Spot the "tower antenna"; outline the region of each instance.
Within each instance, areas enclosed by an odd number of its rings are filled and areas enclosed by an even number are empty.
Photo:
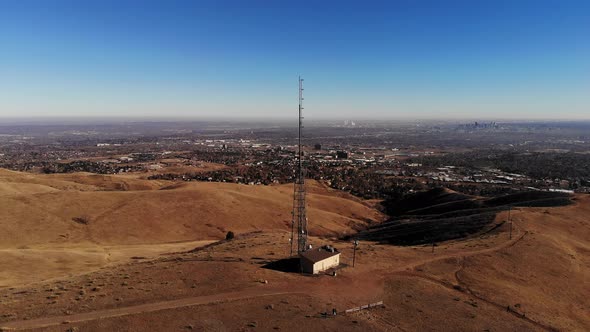
[[[296,162],[296,175],[294,185],[294,196],[292,218],[291,247],[291,254],[293,256],[295,224],[297,224],[297,253],[300,254],[306,250],[307,242],[307,223],[305,198],[306,194],[305,187],[303,160],[304,155],[301,141],[302,137],[303,119],[302,113],[303,109],[303,79],[299,76],[299,97],[298,120],[298,142]]]

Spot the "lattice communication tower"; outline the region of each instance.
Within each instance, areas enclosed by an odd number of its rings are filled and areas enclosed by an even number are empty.
[[[291,255],[293,255],[294,243],[294,233],[296,228],[297,234],[297,254],[300,254],[306,250],[307,242],[307,228],[306,205],[305,201],[306,197],[305,184],[305,170],[303,164],[304,152],[303,154],[301,139],[302,139],[303,119],[302,110],[303,112],[303,79],[299,76],[299,97],[298,120],[298,143],[296,160],[296,170],[294,186],[294,193],[292,219],[291,246]]]

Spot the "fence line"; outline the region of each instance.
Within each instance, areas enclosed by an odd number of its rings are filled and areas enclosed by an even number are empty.
[[[373,307],[383,306],[383,301],[379,301],[379,302],[367,304],[368,305],[364,305],[346,310],[345,312],[348,313],[354,312],[366,309],[375,308]]]

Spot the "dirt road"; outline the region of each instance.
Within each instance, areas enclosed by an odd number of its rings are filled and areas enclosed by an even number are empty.
[[[0,331],[5,331],[20,330],[52,326],[68,323],[73,323],[113,317],[129,315],[190,306],[212,304],[258,297],[288,294],[295,294],[295,292],[282,292],[270,287],[260,286],[236,292],[222,293],[218,294],[158,302],[126,307],[101,310],[71,315],[57,316],[35,319],[3,323],[0,329]]]

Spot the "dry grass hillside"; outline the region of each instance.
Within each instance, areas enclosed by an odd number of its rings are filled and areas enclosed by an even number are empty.
[[[181,183],[143,180],[130,175],[98,175],[82,173],[75,174],[42,175],[0,170],[0,249],[5,250],[4,261],[26,260],[37,266],[43,254],[54,253],[65,266],[81,258],[87,259],[85,266],[96,267],[106,262],[103,256],[106,247],[114,248],[120,246],[175,243],[193,241],[222,239],[229,230],[238,234],[260,230],[286,231],[290,229],[292,203],[292,186],[251,186],[221,183],[205,183],[201,182]],[[310,183],[309,206],[309,218],[316,221],[309,231],[316,236],[334,236],[352,232],[354,228],[365,224],[367,220],[382,220],[382,215],[356,199],[332,193],[317,183]],[[60,249],[65,255],[59,255]]]
[[[288,230],[290,226],[292,203],[292,189],[291,185],[277,186],[250,186],[220,183],[184,183],[172,185],[125,177],[78,174],[61,176],[49,175],[34,175],[2,171],[0,175],[0,226],[4,230],[0,235],[0,248],[15,247],[53,243],[57,244],[90,243],[105,245],[150,243],[197,240],[221,239],[229,229],[238,233],[259,230]],[[352,227],[364,224],[366,220],[380,220],[382,216],[359,201],[334,195],[312,182],[309,197],[309,220],[319,220],[309,231],[315,235],[335,235],[351,231]]]
[[[590,327],[587,296],[589,267],[588,216],[590,212],[590,196],[577,196],[574,205],[554,208],[519,208],[512,211],[514,225],[511,239],[507,223],[484,235],[441,243],[433,252],[431,246],[396,246],[362,240],[356,254],[356,266],[343,268],[336,277],[325,275],[313,277],[267,269],[266,264],[286,255],[286,232],[259,232],[240,235],[231,241],[220,242],[199,250],[165,255],[155,260],[145,260],[109,267],[87,274],[31,286],[0,290],[0,311],[8,313],[0,317],[0,326],[21,331],[54,332],[71,330],[88,331],[182,331],[186,330],[269,331],[277,330],[340,331],[588,331]],[[313,245],[329,242],[341,250],[343,262],[350,263],[352,255],[350,243],[311,237]],[[344,315],[343,310],[382,300],[386,306]],[[330,312],[333,307],[340,313],[336,316],[322,316],[321,312]],[[506,211],[496,216],[500,221],[508,218]]]
[[[401,246],[362,240],[356,252],[356,266],[351,268],[352,243],[329,237],[365,224],[366,219],[379,220],[383,217],[366,202],[326,188],[317,183],[309,183],[310,224],[315,235],[309,238],[314,247],[329,243],[340,250],[343,266],[336,277],[328,274],[314,277],[268,269],[268,264],[290,255],[288,244],[292,186],[251,186],[217,183],[150,182],[154,189],[131,190],[127,187],[116,190],[102,183],[132,183],[142,188],[142,180],[128,176],[87,177],[82,174],[50,176],[1,171],[0,218],[1,235],[0,260],[0,329],[38,332],[83,331],[284,330],[347,331],[590,331],[587,294],[590,269],[590,195],[575,195],[572,205],[556,207],[513,207],[511,233],[507,211],[499,211],[493,222],[498,226],[483,233],[430,245]],[[385,306],[343,315],[343,310],[383,300]],[[232,241],[210,242],[223,237],[228,229],[238,233]],[[334,309],[338,309],[338,316],[321,315]]]

